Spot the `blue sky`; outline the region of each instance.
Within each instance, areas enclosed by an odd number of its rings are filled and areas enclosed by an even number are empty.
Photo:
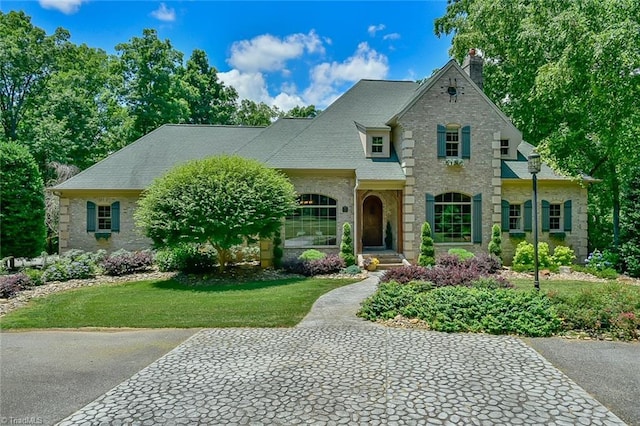
[[[322,109],[360,79],[414,80],[428,76],[449,60],[450,38],[435,38],[433,20],[443,15],[446,9],[446,0],[417,1],[341,1],[337,2],[323,1],[163,1],[47,0],[18,1],[0,0],[0,11],[21,10],[32,18],[32,23],[50,34],[59,26],[70,31],[72,42],[102,49],[115,54],[115,45],[141,36],[144,28],[156,29],[161,39],[169,39],[174,47],[183,53],[186,61],[195,48],[206,51],[210,64],[218,69],[220,79],[237,89],[241,98],[248,98],[287,110],[296,105],[315,105]]]

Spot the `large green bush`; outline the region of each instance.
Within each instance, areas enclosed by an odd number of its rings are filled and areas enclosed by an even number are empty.
[[[296,197],[293,186],[285,175],[256,161],[238,157],[220,156],[190,162],[176,167],[164,176],[154,181],[141,198],[135,216],[137,224],[158,248],[176,246],[183,243],[200,244],[209,244],[217,251],[219,268],[223,270],[231,259],[230,248],[260,238],[270,238],[280,229],[282,218],[294,210],[296,206]]]
[[[534,269],[534,251],[533,244],[526,241],[521,241],[516,248],[516,249],[512,264],[512,268],[517,271],[530,271]],[[539,242],[538,246],[538,266],[544,268],[548,268],[552,266],[553,262],[549,252],[549,245],[545,242]]]
[[[44,185],[35,161],[27,149],[13,142],[0,142],[0,242],[0,258],[11,256],[32,258],[38,256],[44,248],[46,234]]]

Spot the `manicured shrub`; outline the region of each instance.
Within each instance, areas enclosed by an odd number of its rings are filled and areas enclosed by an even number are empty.
[[[154,260],[153,252],[147,250],[143,251],[131,252],[124,250],[118,250],[103,260],[100,265],[106,275],[117,276],[131,274],[148,270],[153,266]]]
[[[487,274],[495,274],[502,269],[502,263],[500,259],[493,255],[482,253],[469,260],[468,262],[475,265],[480,270]]]
[[[362,272],[359,266],[355,265],[352,265],[348,266],[340,272],[344,274],[353,275],[357,275],[361,273]]]
[[[327,255],[326,254],[315,249],[310,249],[305,251],[297,258],[303,261],[319,260],[325,257]]]
[[[339,256],[344,260],[347,266],[355,265],[356,261],[351,233],[351,228],[350,224],[345,222],[343,226],[342,236],[340,248],[340,252]]]
[[[421,228],[421,235],[420,254],[418,258],[418,265],[425,267],[435,264],[435,257],[434,242],[431,236],[431,227],[428,222],[424,222]]]
[[[371,321],[391,319],[399,315],[408,318],[416,318],[426,322],[430,329],[447,332],[479,332],[495,334],[515,334],[534,337],[551,335],[560,330],[560,321],[552,306],[550,299],[545,295],[538,292],[523,292],[492,287],[496,284],[485,282],[473,288],[461,287],[446,287],[432,289],[429,283],[413,282],[404,285],[392,282],[381,284],[377,292],[364,301],[358,315]]]
[[[548,297],[535,291],[523,292],[506,289],[497,289],[454,287],[442,287],[416,296],[415,300],[399,311],[401,315],[411,318],[417,318],[426,322],[432,330],[448,332],[478,332],[494,334],[514,334],[535,337],[550,336],[560,330],[560,320],[554,310]]]
[[[10,275],[0,276],[0,298],[8,298],[12,297],[22,290],[24,290],[33,285],[31,280],[28,275],[22,272]]]
[[[488,246],[488,250],[490,254],[495,256],[500,259],[502,258],[502,242],[501,233],[502,233],[500,225],[494,224],[492,227],[492,233],[491,240]]]
[[[384,240],[385,242],[385,247],[388,251],[392,249],[393,241],[392,227],[390,221],[387,221],[385,232],[385,236]]]
[[[576,258],[574,251],[570,247],[562,246],[557,246],[554,250],[552,258],[553,263],[559,266],[567,266],[571,265]]]
[[[461,248],[452,248],[448,250],[448,254],[456,256],[461,260],[465,260],[473,258],[475,254],[465,249]]]
[[[423,292],[429,291],[432,287],[427,283],[415,281],[412,281],[405,284],[400,284],[396,282],[391,282],[381,283],[375,293],[364,301],[357,315],[371,321],[390,319],[396,317],[404,307],[414,302],[417,295]]]
[[[337,255],[331,254],[320,259],[305,261],[303,264],[303,271],[304,275],[311,276],[334,273],[338,272],[346,267],[344,260]]]
[[[514,288],[513,284],[510,283],[506,278],[499,276],[484,276],[474,280],[470,282],[471,287],[476,288],[492,289],[505,288]]]
[[[192,244],[183,244],[158,251],[156,258],[156,263],[160,271],[179,271],[187,273],[203,273],[210,272],[217,268],[218,255],[214,248],[208,245]]]

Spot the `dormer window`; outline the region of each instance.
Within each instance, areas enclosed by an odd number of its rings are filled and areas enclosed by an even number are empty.
[[[372,136],[371,149],[373,154],[378,153],[383,153],[384,151],[384,138],[381,136]]]

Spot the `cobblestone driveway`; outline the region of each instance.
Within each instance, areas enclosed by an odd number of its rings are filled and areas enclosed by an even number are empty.
[[[346,424],[379,425],[625,425],[622,421],[520,340],[511,337],[474,334],[447,334],[422,330],[386,328],[370,325],[322,326],[316,320],[313,327],[286,329],[215,329],[201,331],[171,352],[59,424],[64,425],[107,425],[130,424],[148,425],[297,424],[328,425]],[[345,292],[329,296],[350,303]]]

